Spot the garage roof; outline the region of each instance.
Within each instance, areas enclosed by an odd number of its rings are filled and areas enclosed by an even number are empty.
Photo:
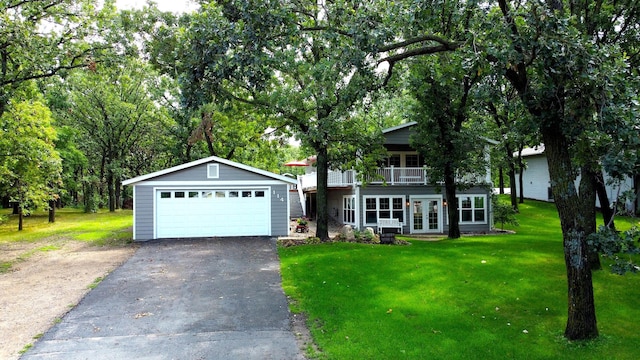
[[[247,171],[268,177],[288,183],[293,184],[297,184],[297,180],[270,172],[232,161],[214,156],[205,158],[201,159],[148,174],[129,179],[122,182],[123,185],[133,185],[137,183],[175,172],[187,169],[193,167],[212,162],[216,162]]]

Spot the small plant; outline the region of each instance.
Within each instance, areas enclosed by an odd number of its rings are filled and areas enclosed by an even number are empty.
[[[317,237],[308,237],[306,240],[306,244],[319,244],[323,242]]]
[[[95,289],[98,285],[104,278],[102,277],[98,277],[89,285],[88,286],[89,289]]]
[[[493,205],[494,222],[501,224],[501,231],[504,231],[504,225],[509,224],[515,226],[519,226],[516,216],[516,212],[509,204],[503,203],[497,200],[497,196],[492,199]]]
[[[32,345],[34,344],[29,344],[31,343],[27,344],[23,347],[23,349],[19,351],[20,356],[21,355],[25,353],[34,346]]]
[[[297,224],[301,226],[306,226],[308,225],[308,221],[307,219],[303,217],[304,218],[298,218],[297,220]]]

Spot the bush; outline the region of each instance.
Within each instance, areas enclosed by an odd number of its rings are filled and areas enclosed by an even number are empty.
[[[516,216],[515,210],[508,204],[498,201],[497,197],[493,197],[492,202],[493,209],[494,221],[501,224],[501,230],[504,230],[504,225],[509,224],[515,226],[519,226]]]

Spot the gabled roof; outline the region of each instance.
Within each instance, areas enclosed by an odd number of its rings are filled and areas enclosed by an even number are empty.
[[[544,144],[540,144],[540,145],[535,146],[532,148],[524,148],[522,151],[521,156],[524,157],[539,155],[543,155],[545,150],[545,148]],[[516,153],[515,151],[514,156],[518,156],[518,155],[517,151]]]
[[[417,125],[417,121],[412,121],[400,125],[385,129],[381,130],[383,134],[387,134],[393,132],[407,128]],[[479,136],[479,138],[493,145],[498,145],[500,142],[497,141],[483,136]]]
[[[383,135],[384,134],[395,131],[399,130],[416,125],[418,123],[414,121],[411,122],[405,123],[400,125],[385,129],[382,130]]]
[[[296,179],[292,179],[288,177],[277,174],[225,159],[214,156],[205,158],[155,172],[129,179],[122,182],[122,185],[130,185],[179,171],[211,162],[216,162],[247,171],[288,183],[293,184],[297,183]]]

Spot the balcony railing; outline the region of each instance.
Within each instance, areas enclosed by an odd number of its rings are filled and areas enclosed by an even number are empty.
[[[389,167],[387,168],[381,168],[377,169],[375,174],[368,178],[367,182],[371,184],[404,185],[413,185],[420,184],[424,185],[428,183],[427,171],[423,168],[411,168]],[[358,181],[356,172],[353,170],[345,171],[329,171],[328,176],[328,187],[344,187],[353,186]],[[300,184],[302,189],[317,188],[317,181],[316,172],[300,176]]]

